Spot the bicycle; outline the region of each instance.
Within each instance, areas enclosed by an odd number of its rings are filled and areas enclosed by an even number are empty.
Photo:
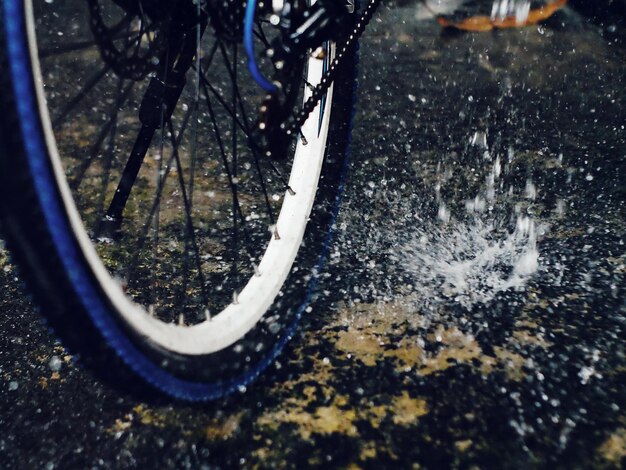
[[[355,77],[356,41],[377,5],[376,1],[357,14],[352,5],[332,1],[259,3],[204,1],[169,2],[158,0],[85,0],[58,5],[19,0],[4,0],[0,17],[2,101],[2,227],[7,243],[48,323],[66,346],[94,371],[128,370],[162,392],[185,400],[208,400],[243,388],[271,363],[294,332],[313,295],[330,244],[347,165]]]
[[[294,333],[313,296],[330,244],[346,175],[354,100],[357,42],[381,0],[370,0],[359,10],[352,1],[320,0],[274,0],[270,3],[208,0],[78,0],[57,6],[53,1],[35,4],[30,0],[4,0],[0,12],[1,148],[0,197],[4,236],[49,324],[66,346],[94,370],[126,379],[125,370],[169,396],[189,400],[209,400],[244,388],[271,363]],[[528,13],[504,2],[479,24],[482,29],[530,22]],[[530,16],[539,21],[566,3],[560,0],[548,0]],[[454,11],[439,18],[441,25],[472,29]]]

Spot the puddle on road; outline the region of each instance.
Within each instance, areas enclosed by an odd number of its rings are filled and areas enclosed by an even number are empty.
[[[624,238],[623,195],[619,175],[623,168],[624,132],[619,123],[624,111],[597,113],[596,109],[624,104],[617,91],[623,87],[623,69],[613,48],[586,34],[574,20],[571,32],[541,27],[490,35],[436,38],[437,31],[403,26],[395,33],[379,31],[378,41],[367,51],[361,107],[353,149],[355,157],[326,285],[340,300],[315,339],[331,347],[329,357],[335,367],[331,380],[338,390],[352,388],[359,407],[392,393],[392,383],[404,386],[425,400],[428,413],[413,424],[427,434],[421,442],[426,446],[438,428],[447,436],[464,436],[447,418],[463,420],[464,412],[488,422],[497,415],[503,426],[487,439],[492,444],[518,438],[516,456],[506,456],[518,466],[537,455],[539,438],[551,441],[542,461],[588,451],[615,461],[610,449],[622,431],[614,431],[622,404],[617,385],[623,370],[623,303]],[[593,420],[599,439],[593,442],[578,429],[590,422],[590,413],[607,416],[608,428]],[[372,71],[390,49],[404,69]],[[398,436],[401,431],[388,429],[388,436]],[[565,22],[575,19],[568,10]]]

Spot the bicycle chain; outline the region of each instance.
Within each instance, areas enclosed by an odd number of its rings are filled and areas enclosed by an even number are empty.
[[[336,54],[328,70],[322,77],[319,84],[315,86],[310,97],[307,100],[297,115],[291,117],[279,127],[289,136],[298,133],[310,115],[320,102],[334,80],[335,76],[344,57],[360,37],[369,23],[379,5],[382,0],[371,0],[357,21],[354,28],[339,51]]]

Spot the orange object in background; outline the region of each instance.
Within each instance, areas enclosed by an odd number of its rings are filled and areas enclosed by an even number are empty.
[[[492,13],[490,16],[482,14],[475,14],[463,19],[458,19],[458,14],[448,16],[445,14],[437,14],[437,20],[441,26],[454,28],[467,31],[479,31],[477,32],[489,31],[495,28],[510,28],[519,27],[536,24],[547,19],[566,4],[568,0],[546,0],[543,4],[533,8],[529,6],[528,12],[521,17],[515,14],[502,15],[494,14],[498,7],[496,0],[492,8]],[[461,4],[455,12],[462,11],[463,5]],[[509,0],[510,4],[514,4],[516,0]],[[507,0],[500,0],[501,3]]]

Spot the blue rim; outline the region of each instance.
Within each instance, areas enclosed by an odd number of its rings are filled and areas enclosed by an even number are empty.
[[[319,276],[315,275],[309,283],[304,301],[300,306],[284,334],[263,359],[248,372],[228,381],[207,384],[182,380],[163,370],[134,345],[116,322],[100,295],[83,260],[56,189],[56,182],[50,166],[47,150],[38,118],[38,106],[33,92],[32,70],[25,26],[24,2],[18,0],[4,0],[4,26],[13,92],[15,96],[21,136],[25,147],[28,163],[40,204],[43,210],[46,225],[60,259],[78,298],[105,340],[132,370],[153,386],[176,398],[192,401],[217,399],[247,385],[272,363],[295,332],[299,322],[317,287]],[[330,229],[327,235],[317,265],[316,273],[321,273],[333,238],[333,231],[344,187],[349,160],[352,119],[352,115],[344,164],[341,170],[339,188],[332,214]]]

